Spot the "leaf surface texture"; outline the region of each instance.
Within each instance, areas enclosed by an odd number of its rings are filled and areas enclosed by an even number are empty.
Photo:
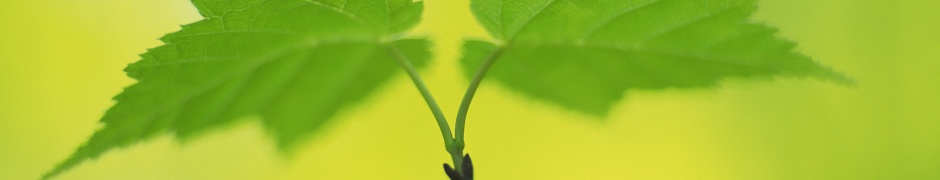
[[[722,79],[736,77],[806,76],[842,82],[850,82],[846,78],[817,63],[810,58],[793,51],[794,43],[775,36],[776,29],[750,21],[749,17],[756,9],[756,0],[472,0],[471,7],[475,17],[497,42],[471,41],[465,42],[462,66],[469,77],[490,54],[502,50],[488,74],[492,78],[520,93],[582,112],[595,115],[606,115],[613,103],[621,99],[625,91],[632,89],[655,89],[705,87],[714,86]]]
[[[107,111],[101,121],[104,126],[70,157],[45,176],[50,177],[62,172],[88,159],[97,157],[109,150],[126,146],[169,131],[184,139],[192,137],[214,127],[219,127],[245,116],[260,115],[266,128],[278,139],[278,144],[283,148],[295,143],[303,137],[315,132],[340,110],[362,100],[402,69],[389,49],[398,49],[417,66],[424,66],[430,58],[429,43],[423,39],[397,39],[420,20],[423,4],[409,0],[192,0],[205,19],[185,26],[179,31],[160,38],[166,44],[150,50],[141,56],[141,60],[128,66],[124,71],[138,82],[114,98],[117,103]]]

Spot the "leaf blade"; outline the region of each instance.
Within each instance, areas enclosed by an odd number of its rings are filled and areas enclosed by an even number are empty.
[[[747,18],[756,10],[755,0],[700,1],[686,0],[580,1],[554,0],[533,0],[534,4],[543,3],[542,7],[534,10],[528,7],[508,11],[505,5],[515,2],[496,0],[474,0],[472,4],[476,17],[498,42],[507,42],[501,45],[483,45],[478,41],[467,41],[462,66],[466,72],[473,72],[484,56],[496,48],[503,48],[503,55],[497,59],[489,74],[502,84],[522,94],[581,112],[599,116],[606,115],[613,103],[623,98],[623,92],[633,89],[653,89],[707,87],[714,86],[725,78],[765,78],[779,76],[813,77],[841,82],[851,82],[846,77],[820,65],[811,59],[793,51],[795,44],[775,36],[775,29],[752,22]],[[502,7],[499,13],[481,11],[495,6]]]
[[[141,60],[128,66],[124,71],[138,81],[113,99],[118,103],[107,111],[101,121],[105,126],[95,134],[70,157],[42,177],[49,178],[59,174],[88,159],[94,159],[111,149],[124,147],[169,131],[184,139],[197,136],[208,130],[230,123],[238,118],[253,114],[261,115],[265,126],[277,137],[279,146],[284,149],[328,123],[337,111],[354,105],[378,89],[399,71],[393,56],[384,51],[386,44],[400,48],[416,66],[423,67],[430,58],[429,43],[426,39],[397,39],[390,36],[399,36],[417,23],[423,8],[422,3],[408,0],[342,0],[338,1],[310,0],[224,0],[194,0],[194,4],[207,19],[183,27],[180,31],[168,34],[160,39],[166,44],[141,55]],[[388,6],[407,7],[407,10],[391,12]],[[357,11],[348,11],[343,8],[351,8]]]

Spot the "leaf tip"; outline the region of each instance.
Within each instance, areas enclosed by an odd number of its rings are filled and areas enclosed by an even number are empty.
[[[84,160],[84,158],[80,158],[80,157],[73,154],[66,160],[62,162],[57,165],[55,165],[53,169],[43,174],[40,179],[45,180],[53,178],[59,175],[60,175],[66,171],[71,169],[78,165],[78,163]]]
[[[853,87],[857,86],[857,82],[849,76],[831,69],[832,68],[821,68],[815,72],[811,75],[820,80],[823,81],[836,84],[843,86],[849,87]]]

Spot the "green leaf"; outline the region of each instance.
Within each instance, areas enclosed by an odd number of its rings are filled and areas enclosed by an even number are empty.
[[[631,89],[650,89],[683,88],[715,86],[722,79],[736,77],[808,76],[844,82],[849,80],[803,55],[793,52],[794,43],[774,36],[776,29],[752,22],[747,18],[756,10],[755,0],[545,0],[472,0],[472,10],[478,20],[495,39],[497,43],[470,41],[465,44],[462,65],[469,76],[491,53],[500,52],[488,74],[502,84],[531,97],[559,104],[568,108],[595,115],[606,115],[613,103],[623,98],[624,91]]]
[[[183,27],[179,32],[169,34],[160,39],[166,44],[150,50],[141,56],[141,60],[128,66],[125,70],[129,76],[139,81],[114,98],[118,103],[107,111],[101,121],[105,127],[98,131],[70,157],[45,176],[49,178],[91,158],[96,158],[108,150],[129,145],[166,132],[174,132],[179,138],[188,138],[210,129],[230,123],[238,118],[251,115],[260,115],[266,128],[277,137],[279,145],[284,148],[296,142],[306,135],[315,132],[342,108],[351,106],[365,98],[402,69],[388,49],[399,49],[417,66],[425,65],[430,57],[428,41],[421,39],[395,40],[418,22],[423,8],[422,3],[409,0],[193,0],[194,4],[206,19]]]

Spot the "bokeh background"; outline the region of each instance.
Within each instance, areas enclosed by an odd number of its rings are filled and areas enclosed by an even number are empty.
[[[851,88],[810,79],[781,78],[771,82],[725,81],[720,88],[681,90],[627,92],[627,98],[616,105],[609,118],[596,118],[523,97],[495,83],[483,83],[469,116],[466,152],[473,154],[478,179],[940,179],[940,10],[940,0],[763,0],[754,20],[781,28],[781,35],[800,43],[798,50],[854,78],[859,84]],[[113,102],[109,99],[134,82],[121,72],[125,65],[138,60],[137,55],[161,43],[156,39],[200,18],[188,0],[4,0],[0,2],[0,179],[35,179],[63,159],[99,128],[98,119]],[[344,110],[329,128],[288,154],[279,153],[272,140],[252,118],[183,143],[168,135],[112,152],[61,175],[58,179],[445,179],[440,164],[449,161],[434,121],[420,97],[403,73],[381,91],[361,106]],[[457,65],[460,41],[467,37],[488,38],[471,17],[468,0],[426,0],[425,20],[414,34],[436,39],[436,60],[430,68],[422,72],[446,112],[453,116],[467,82]]]

